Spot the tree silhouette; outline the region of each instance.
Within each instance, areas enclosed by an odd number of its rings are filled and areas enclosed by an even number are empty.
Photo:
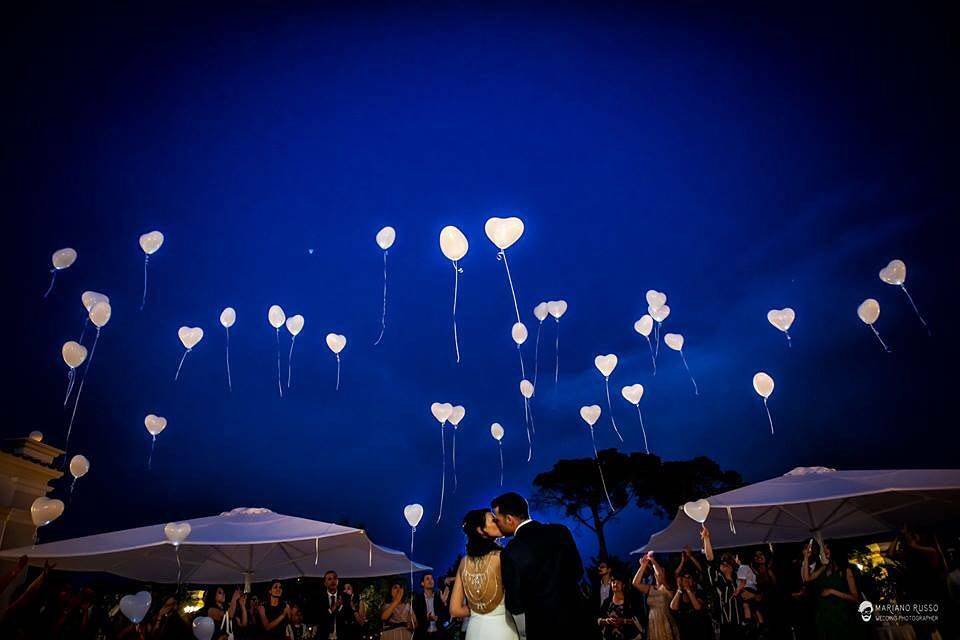
[[[684,503],[731,490],[744,485],[740,474],[731,470],[722,470],[717,462],[705,456],[700,456],[684,461],[663,461],[654,474],[635,473],[632,479],[632,491],[638,507],[652,509],[655,515],[665,518],[672,518]],[[645,455],[633,453],[632,458]],[[650,498],[641,500],[645,495]]]

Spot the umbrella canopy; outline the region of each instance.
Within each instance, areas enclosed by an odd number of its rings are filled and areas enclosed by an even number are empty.
[[[46,560],[56,561],[57,569],[73,571],[100,571],[142,581],[165,583],[177,582],[211,584],[249,583],[305,576],[321,576],[328,570],[334,570],[342,577],[358,578],[398,574],[431,569],[407,558],[404,553],[373,544],[364,531],[335,524],[278,514],[263,508],[239,508],[219,515],[189,520],[190,534],[177,548],[168,540],[161,524],[89,536],[3,551],[0,558],[14,558],[28,554],[31,564],[40,565]]]
[[[924,526],[960,518],[960,470],[836,470],[823,467],[798,467],[785,475],[706,498],[711,508],[706,522],[714,548],[736,547],[779,542],[797,542],[809,539],[849,538],[895,531],[907,523],[913,526]],[[668,527],[652,536],[647,544],[632,553],[649,551],[674,552],[699,543],[699,525],[681,510]]]

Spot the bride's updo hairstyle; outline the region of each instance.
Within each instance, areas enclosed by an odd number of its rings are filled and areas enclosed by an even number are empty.
[[[466,554],[470,557],[482,557],[493,551],[500,551],[501,548],[494,539],[488,537],[480,532],[486,527],[486,517],[489,512],[489,509],[476,509],[468,512],[463,519],[462,529],[467,538],[466,547]]]

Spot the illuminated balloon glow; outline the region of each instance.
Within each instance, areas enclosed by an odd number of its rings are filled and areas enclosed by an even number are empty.
[[[871,329],[883,348],[885,352],[890,353],[891,349],[887,345],[882,338],[874,325],[879,317],[880,313],[879,303],[875,299],[869,298],[861,303],[857,310],[857,314],[861,321],[868,325]]]
[[[528,439],[528,462],[532,461],[532,435],[535,431],[532,410],[530,406],[530,400],[533,396],[535,392],[534,386],[528,379],[522,379],[519,385],[520,393],[524,399],[525,417],[525,421]]]
[[[445,448],[444,425],[453,414],[454,408],[452,404],[435,402],[431,404],[430,410],[433,416],[440,424],[442,464],[440,507],[438,512],[437,525],[441,521],[445,496],[446,460]]]
[[[566,312],[568,308],[567,302],[562,300],[547,302],[548,313],[555,319],[556,325],[555,350],[555,387],[558,383],[559,367],[559,345],[560,323],[560,319]]]
[[[165,525],[164,530],[165,538],[174,546],[178,569],[177,580],[178,588],[181,582],[182,566],[179,554],[179,547],[187,538],[190,534],[192,529],[191,525],[187,522],[170,522]],[[196,634],[196,625],[194,628]]]
[[[634,329],[638,334],[643,335],[648,343],[653,367],[653,375],[656,375],[657,366],[656,363],[656,356],[650,336],[653,330],[654,322],[652,316],[646,314],[634,323]]]
[[[639,405],[641,399],[644,393],[644,388],[640,383],[622,387],[621,392],[622,396],[630,403],[634,405],[637,409],[639,420],[644,441],[645,451],[648,455],[650,453],[642,415]]]
[[[753,378],[753,385],[756,393],[762,397],[764,406],[767,413],[770,426],[771,434],[774,435],[774,428],[771,415],[768,404],[768,399],[773,392],[774,388],[774,381],[770,375],[762,371],[755,374]]]
[[[790,337],[789,330],[795,319],[795,311],[791,308],[787,307],[782,309],[771,309],[767,314],[768,322],[776,328],[784,333],[787,340],[788,346],[792,346],[791,335]]]
[[[376,235],[375,239],[377,244],[383,253],[383,300],[381,326],[381,331],[374,345],[379,345],[383,337],[385,330],[385,323],[387,307],[387,259],[388,251],[395,242],[396,232],[394,228],[390,226],[384,226]]]
[[[42,298],[46,299],[53,289],[57,273],[62,270],[69,268],[76,260],[77,256],[77,252],[71,248],[64,248],[53,252],[51,259],[53,268],[51,270],[51,280],[48,288]]]
[[[86,365],[75,397],[74,404],[69,420],[65,442],[64,450],[68,451],[70,437],[77,410],[84,385],[91,366],[102,328],[108,323],[112,315],[112,309],[109,302],[100,301],[94,304],[88,313],[88,317],[91,323],[95,324],[96,330],[95,339],[86,360]]]
[[[894,259],[889,262],[887,266],[880,270],[879,277],[884,283],[894,286],[898,286],[904,293],[914,311],[928,335],[932,335],[932,331],[923,317],[920,312],[912,297],[905,286],[906,274],[906,265],[902,260]]]
[[[617,366],[618,362],[618,357],[614,354],[608,354],[606,355],[599,355],[595,357],[594,362],[595,366],[604,378],[606,397],[610,414],[610,418],[613,429],[622,444],[623,438],[618,429],[613,413],[609,390],[609,377]]]
[[[283,387],[281,379],[281,357],[279,331],[280,327],[284,326],[286,320],[286,316],[282,308],[278,305],[272,305],[268,310],[268,321],[275,330],[276,335],[277,355],[277,379],[279,394],[282,399],[283,395]]]
[[[456,436],[459,424],[465,416],[465,409],[462,405],[453,406],[453,410],[447,421],[453,426],[452,447],[452,465],[454,484],[454,494],[458,487],[458,482],[456,466]]]
[[[424,512],[423,505],[415,503],[404,506],[404,516],[411,529],[410,560],[410,575],[411,593],[413,588],[413,568],[414,538],[416,529],[422,519]]]
[[[337,369],[335,390],[339,391],[340,381],[340,354],[347,342],[347,338],[342,334],[330,333],[326,337],[326,343],[328,347],[336,356]]]
[[[87,359],[87,349],[76,341],[67,341],[62,348],[62,357],[68,368],[68,384],[63,406],[66,406],[75,383],[76,375],[76,369]]]
[[[202,328],[196,327],[181,326],[178,331],[178,336],[185,349],[185,351],[179,363],[175,376],[175,381],[177,381],[184,361],[188,354],[192,352],[192,348],[198,344],[202,340],[204,333]]]
[[[504,436],[504,428],[498,423],[492,423],[490,429],[491,436],[495,439],[498,445],[500,468],[500,479],[499,486],[503,486],[504,467],[502,449],[502,440]]]
[[[459,274],[463,272],[458,262],[467,254],[469,246],[468,240],[462,232],[455,226],[446,226],[440,231],[439,241],[442,252],[447,259],[451,261],[454,273],[453,309],[452,313],[453,323],[453,332],[456,358],[456,362],[460,363],[460,357],[456,317],[459,282]]]
[[[150,608],[152,599],[150,593],[146,591],[141,591],[134,595],[127,595],[120,599],[120,610],[134,625],[138,625],[146,616]]]
[[[699,395],[698,386],[688,366],[683,350],[684,338],[681,334],[671,333],[667,333],[664,337],[664,341],[668,347],[680,353],[683,364],[691,380],[695,391],[695,395]]]
[[[526,379],[525,369],[521,346],[528,338],[528,331],[524,324],[518,321],[511,327],[511,336],[517,347],[518,355],[520,361],[521,379]]]
[[[152,414],[148,414],[144,420],[144,424],[148,432],[152,436],[150,452],[148,459],[148,470],[152,469],[152,456],[155,448],[156,438],[167,426],[167,419],[163,417]]]
[[[303,316],[298,314],[290,317],[285,320],[285,325],[291,336],[291,343],[288,355],[288,373],[287,388],[289,389],[291,385],[292,375],[292,359],[295,342],[297,336],[302,331],[305,321]]]
[[[142,302],[140,310],[144,309],[147,296],[147,272],[149,259],[162,245],[164,241],[164,235],[159,231],[151,231],[140,236],[139,240],[139,244],[144,254],[144,273]]]
[[[85,291],[81,296],[82,303],[85,310],[84,318],[84,324],[78,342],[82,344],[87,327],[90,323],[90,319],[89,314],[95,304],[99,302],[105,302],[109,304],[109,297],[101,293],[93,291]]]
[[[544,321],[549,314],[547,306],[547,302],[542,302],[535,306],[533,313],[538,322],[537,335],[535,345],[535,369],[533,383],[534,387],[536,386],[538,379],[539,357],[539,348],[542,325]]]
[[[220,315],[219,321],[224,328],[226,333],[226,368],[228,383],[228,390],[232,393],[232,383],[229,346],[230,338],[230,328],[235,324],[236,318],[236,313],[234,308],[230,307],[225,307]]]
[[[596,445],[594,431],[594,426],[598,420],[601,414],[601,408],[597,405],[591,405],[589,406],[584,406],[580,408],[580,416],[589,427],[593,448],[603,489],[611,512],[615,511],[607,489]]]
[[[72,457],[69,463],[69,470],[73,479],[70,486],[69,494],[72,496],[73,491],[77,480],[85,475],[89,472],[90,464],[86,457],[78,454]]]
[[[505,251],[519,240],[524,231],[524,224],[521,219],[514,217],[505,218],[491,217],[486,221],[484,229],[487,236],[490,240],[499,250],[497,256],[504,264],[515,309],[517,323],[521,322],[515,289],[513,284]]]

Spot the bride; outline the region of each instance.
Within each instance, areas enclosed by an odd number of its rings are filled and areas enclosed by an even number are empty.
[[[465,640],[518,640],[518,634],[512,617],[507,613],[504,602],[504,593],[501,575],[500,554],[501,548],[495,540],[503,535],[496,522],[492,513],[484,509],[469,511],[464,518],[462,528],[467,537],[466,552],[458,568],[449,607],[452,617],[470,617]]]

